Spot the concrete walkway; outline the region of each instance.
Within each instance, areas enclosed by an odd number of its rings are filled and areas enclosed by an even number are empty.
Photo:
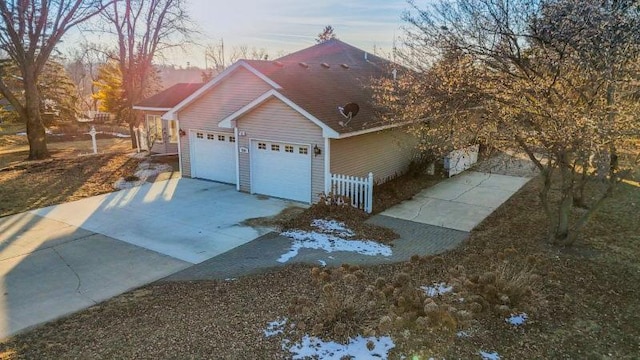
[[[418,194],[412,199],[404,202],[385,211],[381,214],[390,217],[463,231],[470,231],[482,221],[530,180],[530,178],[484,173],[472,171],[467,171],[424,190]]]

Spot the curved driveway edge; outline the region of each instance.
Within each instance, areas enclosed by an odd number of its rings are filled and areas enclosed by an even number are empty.
[[[380,215],[376,215],[366,221],[370,223],[390,228],[401,237],[394,241],[392,247],[393,254],[389,256],[371,256],[345,251],[339,251],[328,253],[322,250],[304,248],[299,250],[298,254],[287,263],[281,263],[277,261],[282,255],[288,252],[291,247],[293,240],[274,232],[265,235],[230,251],[171,275],[160,281],[170,281],[230,280],[234,278],[277,269],[291,263],[303,263],[312,265],[337,266],[345,263],[363,265],[368,265],[408,261],[413,254],[426,255],[435,255],[455,248],[467,238],[470,233]]]

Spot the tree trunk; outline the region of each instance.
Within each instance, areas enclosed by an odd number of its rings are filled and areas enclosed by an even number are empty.
[[[129,126],[129,129],[131,137],[131,143],[132,149],[136,149],[137,147],[137,143],[136,139],[137,133],[136,133],[134,124],[132,122],[128,122]]]
[[[47,148],[45,128],[42,121],[40,110],[40,104],[41,100],[39,91],[37,87],[37,80],[33,76],[36,70],[27,72],[24,77],[25,88],[26,112],[27,137],[29,144],[29,160],[38,160],[48,158],[50,155]]]
[[[572,211],[574,199],[573,198],[574,185],[573,176],[573,170],[569,164],[568,154],[564,150],[559,157],[559,164],[562,184],[561,187],[561,199],[558,208],[558,221],[554,236],[554,242],[562,245],[569,235],[570,229],[570,216]]]
[[[582,208],[588,208],[587,202],[585,198],[585,188],[588,181],[589,181],[588,172],[589,163],[585,160],[583,164],[581,175],[578,184],[577,188],[574,193],[574,206]]]
[[[544,182],[543,187],[540,191],[538,195],[540,200],[546,216],[549,221],[548,232],[548,238],[551,243],[553,240],[555,229],[555,223],[553,217],[553,213],[551,209],[551,205],[549,201],[549,193],[551,189],[552,180],[553,174],[553,168],[550,161],[546,167],[542,167],[541,172]]]

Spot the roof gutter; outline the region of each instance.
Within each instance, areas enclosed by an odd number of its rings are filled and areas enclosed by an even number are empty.
[[[399,127],[408,125],[414,123],[414,121],[405,121],[407,122],[395,123],[381,126],[352,132],[339,134],[336,138],[338,139],[342,139],[370,133]]]
[[[131,108],[135,110],[152,111],[166,111],[164,112],[171,110],[171,108],[152,107],[138,106],[134,106]]]

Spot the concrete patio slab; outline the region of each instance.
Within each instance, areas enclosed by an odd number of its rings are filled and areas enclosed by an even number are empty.
[[[244,219],[271,216],[275,215],[288,206],[305,206],[283,200],[258,197],[236,191],[235,186],[192,179],[171,179],[113,193],[106,194],[33,211],[31,213],[111,237],[195,264],[203,261],[263,235],[269,230],[255,229],[241,224]]]
[[[385,211],[381,215],[463,231],[470,231],[530,180],[530,178],[467,171],[422,191],[413,198]]]

